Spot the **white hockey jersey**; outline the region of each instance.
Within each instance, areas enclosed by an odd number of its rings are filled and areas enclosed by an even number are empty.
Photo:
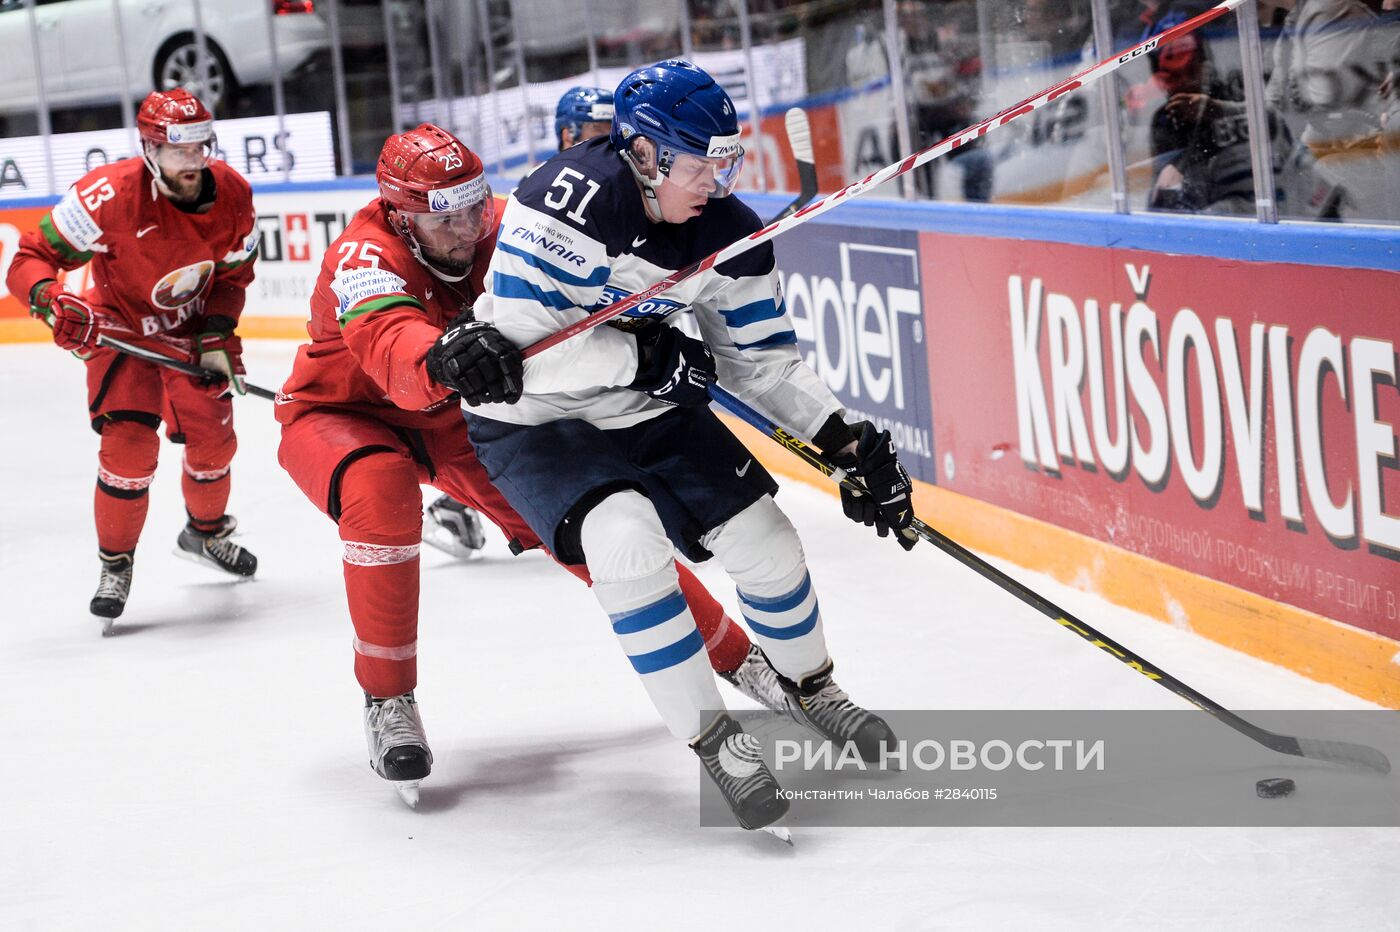
[[[761,228],[759,218],[735,196],[709,201],[701,215],[683,224],[650,223],[632,172],[603,136],[559,153],[526,178],[508,200],[486,282],[487,292],[474,306],[477,318],[489,321],[522,349]],[[604,429],[623,428],[663,413],[670,407],[626,386],[636,376],[636,339],[623,328],[654,318],[673,326],[680,311],[693,310],[700,333],[715,355],[719,384],[800,437],[810,440],[831,414],[843,412],[839,401],[801,360],[783,299],[770,244],[763,244],[626,312],[614,321],[571,338],[526,361],[523,396],[515,405],[491,404],[471,408],[472,414],[518,424],[539,424],[562,418],[582,418]]]

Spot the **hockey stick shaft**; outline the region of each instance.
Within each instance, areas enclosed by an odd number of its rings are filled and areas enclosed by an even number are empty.
[[[773,223],[785,219],[804,207],[816,197],[819,189],[809,119],[806,111],[798,107],[793,107],[785,114],[785,128],[796,165],[799,179],[799,193],[788,205],[769,222]]]
[[[199,378],[210,384],[229,381],[223,373],[169,357],[157,351],[125,342],[105,334],[100,334],[97,341],[98,345]],[[276,399],[277,393],[245,381],[244,387],[247,394],[271,400]]]
[[[1389,773],[1391,764],[1382,752],[1368,746],[1346,742],[1299,738],[1273,733],[1250,722],[1161,669],[984,560],[916,517],[912,527],[919,537],[1073,633],[1242,734],[1277,752]],[[839,468],[817,450],[813,449],[719,386],[711,384],[711,395],[720,405],[851,491],[867,494],[862,484]]]
[[[1068,94],[1102,78],[1143,55],[1199,28],[1240,6],[1245,0],[1223,0],[1218,5],[1125,51],[1106,58],[1095,65],[937,143],[918,151],[851,184],[676,272],[645,289],[611,304],[525,348],[522,355],[528,359],[574,336],[592,329],[687,280],[694,277],[881,185],[1010,123]]]

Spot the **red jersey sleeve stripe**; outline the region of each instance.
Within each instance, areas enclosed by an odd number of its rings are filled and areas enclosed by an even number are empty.
[[[252,254],[245,258],[231,262],[227,262],[221,261],[216,264],[216,271],[224,272],[240,268],[245,265],[254,260],[256,254]]]
[[[340,325],[343,330],[353,321],[366,314],[398,306],[412,307],[426,312],[425,306],[417,299],[409,295],[390,295],[364,301],[341,314],[338,319]]]
[[[85,263],[91,260],[94,254],[90,252],[78,251],[66,240],[53,224],[50,214],[46,214],[40,221],[40,229],[47,243],[67,262]]]

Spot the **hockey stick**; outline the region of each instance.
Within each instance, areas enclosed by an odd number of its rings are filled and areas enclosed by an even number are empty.
[[[196,377],[208,384],[229,381],[223,373],[169,357],[157,351],[138,346],[104,334],[99,334],[97,344],[122,353]],[[244,387],[247,394],[271,400],[277,398],[277,393],[253,384],[244,380]]]
[[[799,180],[799,194],[784,209],[768,222],[773,223],[786,219],[812,201],[818,193],[818,181],[808,115],[802,108],[794,107],[785,112],[785,127],[797,168]]]
[[[1219,4],[1121,53],[1113,55],[1037,94],[841,189],[682,269],[643,290],[622,299],[526,347],[522,355],[528,359],[576,335],[592,329],[687,280],[737,256],[837,206],[1016,120],[1071,92],[1094,82],[1158,47],[1195,30],[1240,6],[1245,0],[1223,0]]]
[[[1169,674],[1155,667],[1143,658],[985,561],[929,525],[915,518],[912,527],[919,537],[1080,637],[1254,741],[1276,752],[1386,773],[1392,768],[1388,759],[1380,750],[1362,744],[1295,737],[1274,733],[1253,724]],[[717,385],[711,384],[711,396],[725,408],[846,488],[867,495],[862,484],[831,463],[822,453],[808,446]]]

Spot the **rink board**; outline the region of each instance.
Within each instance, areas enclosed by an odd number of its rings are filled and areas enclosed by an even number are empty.
[[[1400,708],[1400,472],[1394,431],[1400,417],[1395,348],[1400,339],[1400,231],[1053,211],[869,201],[843,207],[837,223],[812,222],[775,241],[784,291],[803,355],[853,413],[890,430],[918,486],[920,512],[954,539],[1382,704]],[[257,205],[262,248],[241,331],[250,338],[304,338],[305,303],[326,246],[373,193],[372,182],[362,180],[258,189]],[[50,201],[32,201],[0,212],[0,270],[7,264],[19,231],[34,224]],[[15,298],[0,293],[0,341],[48,338]],[[781,452],[754,440],[767,465],[797,479],[824,481]],[[759,213],[772,212],[783,198],[752,197]]]

